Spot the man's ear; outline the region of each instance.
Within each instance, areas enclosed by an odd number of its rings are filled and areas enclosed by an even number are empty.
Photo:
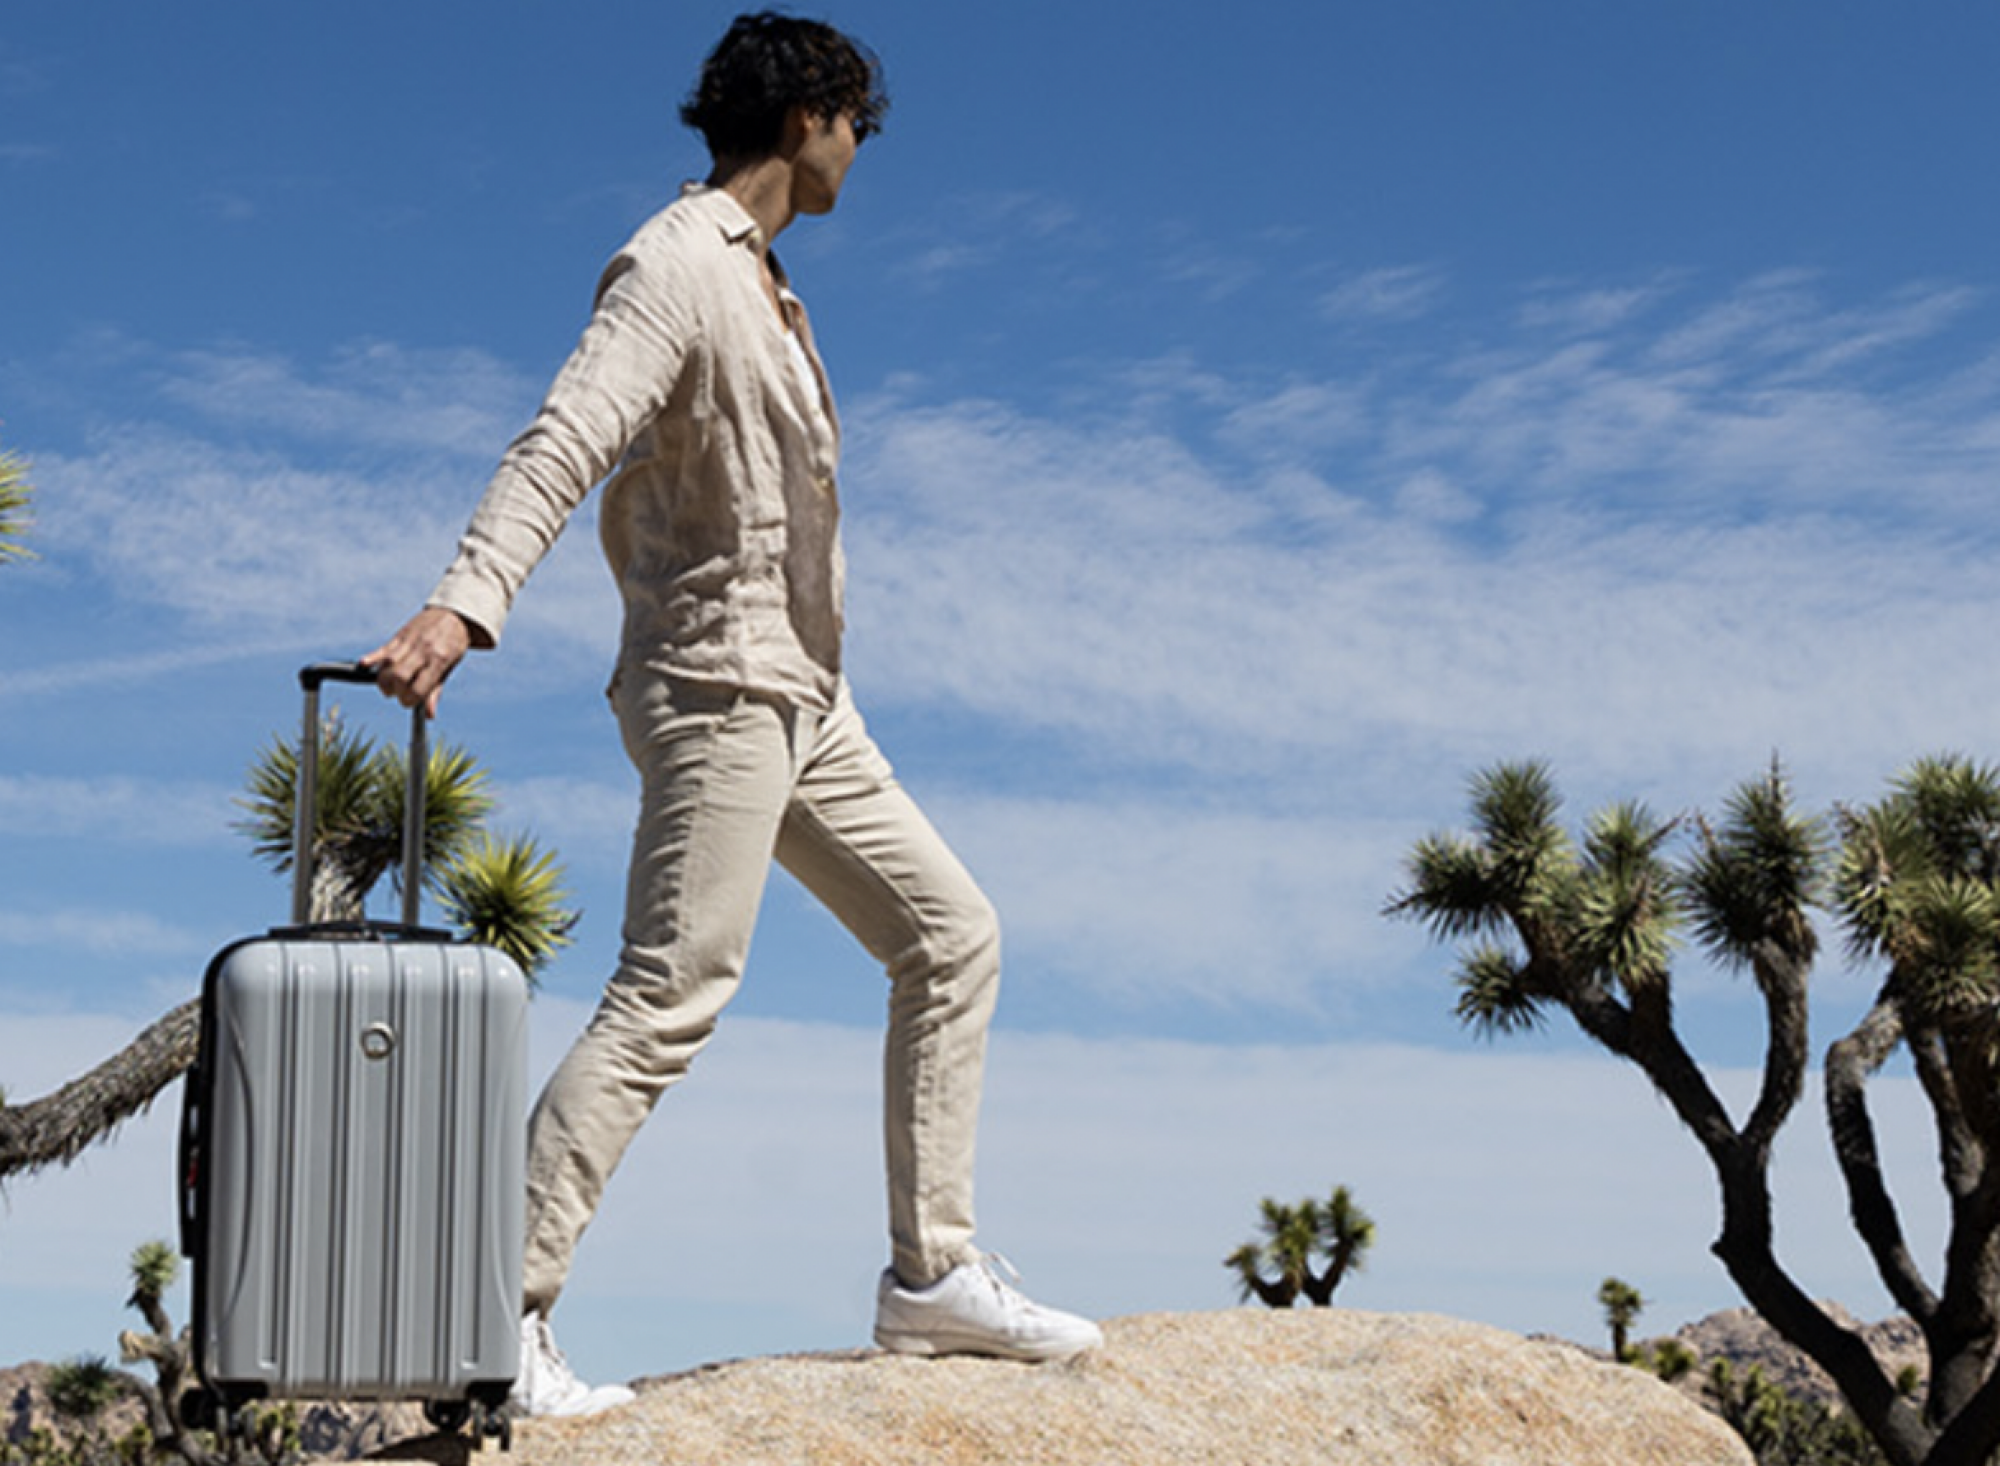
[[[812,130],[815,117],[804,104],[795,104],[787,110],[781,130],[779,141],[779,154],[787,158],[794,156],[804,145]]]

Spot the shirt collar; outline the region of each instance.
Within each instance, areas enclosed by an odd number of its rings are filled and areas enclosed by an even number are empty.
[[[728,192],[697,181],[683,183],[681,197],[690,200],[699,200],[715,214],[715,221],[725,240],[732,245],[745,244],[760,246],[764,243],[760,228],[745,208]]]

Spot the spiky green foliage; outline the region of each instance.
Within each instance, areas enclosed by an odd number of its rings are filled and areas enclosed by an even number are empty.
[[[1754,969],[1757,954],[1772,942],[1811,955],[1817,943],[1805,914],[1816,902],[1829,845],[1825,821],[1796,811],[1784,772],[1774,764],[1765,777],[1742,784],[1726,801],[1722,821],[1717,827],[1702,823],[1697,847],[1687,864],[1683,879],[1695,934],[1706,949],[1732,967]]]
[[[532,983],[569,939],[579,916],[567,908],[568,895],[557,859],[528,836],[496,837],[484,825],[492,807],[486,773],[464,748],[446,744],[431,747],[425,773],[424,881],[453,929],[465,938],[495,947],[513,957]],[[326,720],[321,734],[316,826],[318,877],[331,876],[342,889],[331,898],[355,909],[385,873],[400,886],[408,763],[404,746],[381,744],[344,729],[336,713]],[[275,739],[250,770],[245,820],[238,823],[260,857],[281,873],[290,870],[293,858],[292,810],[297,776],[297,745]]]
[[[34,558],[23,541],[24,532],[31,519],[30,513],[33,491],[28,479],[26,463],[13,453],[0,450],[0,565],[12,560]]]
[[[140,1245],[131,1256],[129,1266],[133,1281],[132,1293],[128,1299],[128,1306],[144,1314],[159,1304],[178,1276],[180,1267],[180,1256],[175,1248],[162,1240],[151,1240]]]
[[[1288,1306],[1301,1294],[1318,1242],[1317,1203],[1310,1200],[1294,1206],[1266,1197],[1259,1202],[1262,1241],[1243,1244],[1231,1254],[1225,1263],[1239,1273],[1240,1296],[1246,1301],[1256,1293],[1274,1306]],[[1268,1283],[1268,1291],[1257,1287],[1258,1280]]]
[[[1573,864],[1573,849],[1558,821],[1561,803],[1550,768],[1540,761],[1502,765],[1474,776],[1470,790],[1474,825],[1484,857],[1491,901],[1529,912],[1549,913],[1561,907],[1566,893],[1564,876]]]
[[[337,859],[351,859],[384,869],[400,860],[407,773],[407,752],[346,729],[336,710],[322,722],[314,838]],[[493,807],[485,772],[463,747],[444,743],[430,749],[425,773],[425,864],[446,862],[462,850]],[[251,838],[255,853],[281,872],[290,870],[294,853],[293,817],[298,751],[294,741],[276,739],[260,754],[247,775],[248,797],[238,801],[250,816],[236,826]]]
[[[390,822],[387,818],[389,799],[401,800],[387,791],[389,773],[384,750],[372,740],[343,726],[336,709],[321,721],[314,836],[318,848],[330,853],[366,840],[372,833],[379,839]],[[298,770],[297,742],[274,738],[252,764],[246,776],[247,795],[237,801],[249,816],[235,826],[251,840],[254,853],[279,873],[290,872],[294,857],[294,816]]]
[[[121,1377],[103,1356],[79,1356],[71,1360],[52,1366],[47,1376],[46,1387],[52,1408],[67,1421],[83,1423],[95,1420],[121,1393]]]
[[[383,743],[345,728],[335,710],[322,723],[316,797],[315,854],[320,882],[336,887],[335,914],[355,915],[368,892],[388,873],[400,885],[408,756],[402,747]],[[428,886],[436,890],[441,871],[466,852],[493,806],[485,772],[464,748],[444,743],[430,749],[426,766],[423,866]],[[248,815],[236,825],[251,841],[255,853],[280,873],[291,871],[294,855],[293,811],[298,773],[297,742],[276,738],[257,757],[247,775],[247,796],[238,801]]]
[[[1699,1357],[1693,1349],[1679,1339],[1669,1337],[1655,1341],[1649,1345],[1638,1345],[1631,1349],[1628,1362],[1646,1370],[1667,1383],[1675,1383],[1691,1374],[1699,1363]]]
[[[1953,1026],[1993,1026],[1995,1001],[2000,1001],[2000,769],[1955,756],[1922,759],[1893,783],[1890,794],[1872,806],[1842,813],[1843,847],[1834,873],[1834,901],[1854,952],[1890,962],[1898,1001],[1920,1022]]]
[[[1389,905],[1390,914],[1422,920],[1438,941],[1481,939],[1461,957],[1457,1011],[1460,1020],[1491,1037],[1538,1025],[1549,1005],[1569,1002],[1584,990],[1665,993],[1684,902],[1678,876],[1662,851],[1679,824],[1659,819],[1637,802],[1613,806],[1591,819],[1579,847],[1558,822],[1562,803],[1545,763],[1501,764],[1471,780],[1472,834],[1434,834],[1418,842],[1406,862],[1407,886]]]
[[[1621,984],[1629,989],[1658,988],[1666,983],[1681,913],[1672,871],[1659,851],[1676,826],[1656,819],[1643,805],[1627,802],[1598,813],[1590,822],[1580,865],[1566,877],[1573,890],[1573,915],[1578,949],[1593,966],[1599,984]]]
[[[1637,1288],[1618,1277],[1606,1277],[1597,1291],[1597,1301],[1604,1310],[1606,1322],[1611,1337],[1613,1357],[1626,1362],[1631,1356],[1629,1337],[1631,1328],[1644,1309],[1646,1301]]]
[[[487,789],[487,775],[466,749],[449,743],[431,751],[427,764],[424,796],[425,834],[422,863],[433,884],[440,873],[464,855],[481,835],[494,803]],[[406,751],[399,746],[390,752],[383,780],[394,792],[387,809],[396,834],[391,857],[392,867],[400,872],[403,814],[408,764]]]
[[[1526,966],[1510,949],[1487,943],[1469,951],[1461,958],[1458,997],[1454,1009],[1459,1020],[1488,1037],[1506,1036],[1537,1027],[1543,1022],[1549,995],[1531,989]]]
[[[1887,1466],[1888,1459],[1854,1417],[1793,1394],[1765,1376],[1758,1365],[1740,1373],[1728,1360],[1718,1359],[1712,1364],[1704,1387],[1718,1414],[1734,1428],[1754,1454],[1758,1466]]]
[[[1360,1271],[1375,1237],[1375,1224],[1345,1186],[1337,1186],[1325,1203],[1311,1197],[1288,1205],[1267,1197],[1259,1202],[1261,1240],[1243,1243],[1224,1259],[1224,1266],[1236,1273],[1242,1301],[1255,1297],[1273,1308],[1289,1308],[1302,1296],[1319,1306],[1327,1306],[1339,1284],[1349,1272]]]
[[[481,831],[438,872],[436,883],[440,904],[454,928],[478,942],[495,947],[515,959],[532,984],[557,951],[568,943],[578,915],[565,907],[568,896],[556,860],[525,835],[502,839]]]

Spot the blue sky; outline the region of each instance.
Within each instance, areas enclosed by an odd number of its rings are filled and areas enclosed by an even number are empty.
[[[1230,1304],[1221,1257],[1251,1232],[1256,1200],[1351,1186],[1382,1228],[1375,1259],[1344,1300],[1597,1338],[1596,1283],[1612,1272],[1638,1283],[1663,1329],[1736,1300],[1712,1259],[1713,1191],[1694,1148],[1640,1081],[1562,1030],[1493,1048],[1456,1029],[1446,953],[1379,914],[1413,840],[1461,818],[1466,777],[1501,757],[1549,757],[1578,809],[1633,794],[1668,812],[1708,805],[1780,754],[1810,804],[1865,798],[1923,752],[1994,753],[1992,480],[2000,461],[1995,166],[2000,13],[1967,4],[1335,3],[941,6],[875,1],[827,12],[883,54],[896,104],[834,214],[782,239],[844,407],[852,681],[880,741],[1001,906],[1010,950],[982,1154],[982,1225],[1045,1295],[1103,1315]],[[283,913],[285,894],[230,827],[245,766],[295,715],[295,666],[375,645],[422,600],[493,464],[580,330],[600,263],[704,161],[673,109],[734,5],[74,5],[11,0],[0,35],[0,442],[34,460],[39,560],[0,569],[0,1083],[20,1099],[76,1073],[194,988],[209,951]],[[631,1377],[740,1353],[858,1343],[884,1245],[874,1113],[881,979],[791,884],[778,882],[731,1022],[621,1171],[557,1320],[586,1372]],[[614,948],[632,783],[602,701],[616,611],[587,510],[527,589],[503,647],[454,679],[440,732],[482,756],[508,826],[559,849],[584,923],[536,1006],[535,1065],[545,1070],[586,1015]],[[13,1187],[0,1214],[0,1360],[111,1348],[125,1252],[172,1226],[168,1115],[69,1170]],[[1781,1158],[1781,1243],[1810,1291],[1881,1313],[1807,1112]],[[1690,967],[1681,1008],[1695,1041],[1740,1093],[1759,1021],[1732,979]],[[1938,1227],[1918,1111],[1893,1078],[1884,1088],[1918,1236]],[[1820,1043],[1859,1012],[1868,973],[1822,973]]]

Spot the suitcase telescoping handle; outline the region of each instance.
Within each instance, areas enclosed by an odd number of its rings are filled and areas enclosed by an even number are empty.
[[[378,669],[356,662],[327,662],[308,665],[298,675],[304,695],[304,718],[295,789],[293,925],[304,926],[311,922],[310,898],[314,869],[314,817],[316,813],[320,735],[319,690],[324,681],[371,684],[378,680]],[[414,929],[419,926],[428,760],[426,718],[422,705],[412,709],[405,792],[401,921],[404,927]]]

